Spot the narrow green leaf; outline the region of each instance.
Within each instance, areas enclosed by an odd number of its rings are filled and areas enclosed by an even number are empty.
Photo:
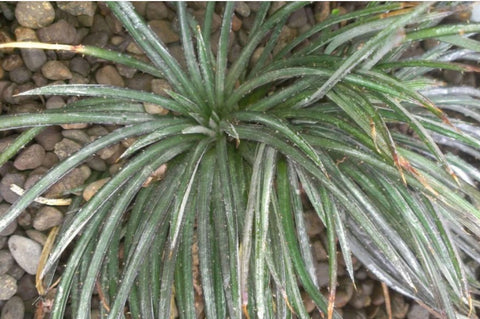
[[[201,278],[202,289],[204,298],[206,317],[216,319],[217,315],[214,305],[218,302],[215,298],[212,267],[216,267],[212,259],[214,245],[211,242],[216,240],[212,233],[210,217],[211,203],[211,193],[214,175],[216,175],[215,170],[216,161],[214,154],[214,150],[209,150],[204,156],[204,160],[201,162],[198,175],[197,206],[198,215],[197,219],[198,227],[199,267]]]
[[[215,78],[215,90],[216,104],[219,109],[224,108],[224,99],[226,98],[225,93],[225,78],[227,67],[227,60],[228,46],[234,7],[235,6],[234,2],[226,2],[225,11],[224,9],[222,23],[220,30],[220,35],[217,53],[216,55]]]
[[[396,32],[397,29],[402,27],[413,20],[423,12],[430,7],[431,3],[424,3],[419,5],[411,11],[390,24],[376,35],[368,40],[361,48],[349,56],[345,61],[332,75],[320,88],[305,101],[301,104],[306,105],[318,100],[324,96],[330,89],[342,79],[355,67],[364,60],[368,58],[372,52],[382,44],[381,40],[389,36],[392,32]]]

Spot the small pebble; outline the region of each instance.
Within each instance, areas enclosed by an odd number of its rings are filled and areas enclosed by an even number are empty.
[[[37,289],[36,291],[35,284],[35,277],[31,275],[25,274],[18,282],[18,290],[17,295],[21,297],[24,301],[33,299],[34,298],[38,296]]]
[[[118,144],[114,144],[101,150],[97,152],[97,154],[101,159],[106,160],[110,158],[119,151],[120,145]]]
[[[76,142],[66,138],[63,138],[61,141],[55,144],[54,151],[60,161],[70,156],[78,151],[82,148],[82,145]]]
[[[14,260],[12,256],[8,250],[0,250],[0,275],[6,274],[14,264]]]
[[[147,2],[146,7],[146,17],[148,21],[153,20],[159,20],[166,19],[168,16],[168,9],[166,5],[162,2],[156,1],[150,1],[152,2]]]
[[[87,133],[83,130],[78,130],[72,129],[74,130],[63,130],[62,133],[63,137],[78,143],[82,144],[86,144],[90,142],[90,138]]]
[[[13,296],[13,297],[9,299],[5,305],[3,306],[1,314],[0,319],[23,319],[25,314],[25,306],[23,300],[18,296]]]
[[[33,240],[37,242],[41,245],[43,246],[45,243],[47,239],[47,235],[37,230],[31,229],[29,229],[25,231],[28,237]]]
[[[0,300],[7,300],[14,296],[17,291],[17,284],[16,279],[9,275],[5,274],[4,275],[0,275]]]
[[[57,156],[52,152],[47,152],[43,161],[42,164],[43,167],[50,168],[54,166],[55,164],[59,162],[59,160]]]
[[[246,2],[242,1],[239,1],[235,3],[235,12],[239,14],[239,15],[243,17],[247,17],[250,15],[251,11],[250,7],[248,6]]]
[[[79,74],[85,77],[89,74],[90,70],[90,66],[88,62],[84,58],[77,56],[70,60],[69,65],[70,70]]]
[[[13,55],[6,56],[2,62],[1,67],[2,65],[3,70],[10,72],[24,65],[21,57],[17,54],[11,54]]]
[[[153,20],[149,22],[148,23],[149,27],[153,30],[162,41],[163,43],[167,44],[176,42],[180,40],[178,33],[173,30],[169,21],[161,20]]]
[[[45,156],[45,150],[41,145],[37,144],[33,144],[22,151],[18,154],[14,162],[14,167],[17,169],[22,171],[36,168],[40,166]]]
[[[18,199],[19,195],[10,190],[11,184],[14,184],[18,186],[23,187],[26,178],[23,174],[17,173],[7,173],[2,179],[0,183],[0,193],[4,200],[9,203],[13,203],[14,202]]]
[[[143,73],[137,72],[131,79],[127,79],[126,82],[126,86],[131,89],[149,92],[151,91],[151,82],[153,78],[151,75]]]
[[[321,241],[317,240],[315,241],[314,241],[312,245],[313,251],[317,261],[328,261],[328,255]]]
[[[80,186],[84,184],[85,180],[88,178],[91,171],[87,166],[82,165],[81,167],[76,168],[73,170],[50,188],[46,195],[47,197],[49,196],[56,197],[60,196],[64,193]]]
[[[41,69],[42,73],[47,79],[54,80],[63,80],[70,79],[72,78],[72,74],[68,68],[68,67],[63,64],[62,62],[53,60],[47,62],[43,65]]]
[[[20,84],[28,82],[31,78],[32,74],[30,70],[23,66],[20,67],[13,70],[9,73],[10,80],[18,84]]]
[[[329,281],[329,267],[328,263],[319,263],[316,268],[316,275],[319,287],[325,287],[328,285]]]
[[[336,296],[335,301],[335,307],[340,308],[344,307],[350,300],[353,296],[354,290],[353,284],[349,278],[343,277],[343,278],[339,280],[339,285],[337,288]]]
[[[109,38],[109,36],[107,32],[101,31],[97,31],[99,32],[94,32],[89,34],[83,39],[82,44],[87,45],[94,46],[102,48],[106,46],[108,42]]]
[[[47,60],[47,56],[43,50],[35,49],[21,49],[21,54],[23,61],[25,65],[30,71],[34,72],[38,70],[45,64]]]
[[[25,274],[25,272],[18,264],[14,263],[14,264],[9,270],[7,273],[9,275],[13,277],[18,280]]]
[[[425,308],[416,303],[412,303],[412,304],[408,313],[407,316],[408,319],[419,319],[428,318],[429,314],[429,311]]]
[[[98,171],[102,171],[102,172],[107,170],[107,166],[104,160],[101,159],[95,156],[94,156],[86,162],[89,167],[94,170]]]
[[[33,1],[25,1],[23,2],[18,2],[15,11],[15,15],[19,24],[25,27],[36,29],[47,26],[53,22],[55,18],[55,12],[53,7],[51,3],[47,1],[41,1],[37,2]]]
[[[242,20],[240,19],[235,15],[233,15],[232,22],[232,30],[235,32],[239,31],[241,29],[242,25]]]
[[[394,292],[395,293],[391,293],[391,299],[392,313],[393,317],[398,318],[403,318],[407,315],[409,308],[409,304],[406,303],[404,298],[401,294]]]
[[[36,230],[40,231],[44,231],[49,229],[55,226],[60,225],[63,219],[63,214],[57,209],[53,207],[49,206],[45,206],[39,210],[36,214],[33,220],[33,226]]]
[[[321,234],[324,230],[324,226],[321,221],[317,214],[313,211],[309,211],[304,214],[305,223],[307,230],[307,235],[310,237]]]
[[[37,31],[37,34],[40,41],[49,43],[72,44],[76,37],[76,29],[66,21],[62,19],[62,20],[56,22],[47,27],[42,28]]]
[[[52,126],[48,126],[50,127],[45,128],[40,134],[35,137],[36,142],[43,146],[44,149],[48,151],[52,151],[57,143],[61,141],[62,140],[62,136],[58,128],[59,127]]]
[[[101,68],[95,73],[95,77],[96,81],[100,84],[111,85],[119,87],[124,87],[125,85],[123,78],[122,78],[115,67],[111,65],[108,65]]]
[[[13,235],[8,239],[8,245],[10,252],[17,263],[21,267],[28,273],[32,275],[36,274],[36,272],[42,250],[41,245],[37,242],[23,236]]]
[[[88,16],[93,16],[95,13],[96,7],[96,3],[92,1],[57,1],[57,6],[63,11],[67,12],[72,15],[75,16],[85,15]]]
[[[18,225],[25,229],[31,228],[32,222],[32,217],[29,210],[22,212],[17,218]]]
[[[297,10],[288,18],[287,26],[291,28],[300,28],[306,24],[307,22],[307,16],[304,8],[301,8]]]

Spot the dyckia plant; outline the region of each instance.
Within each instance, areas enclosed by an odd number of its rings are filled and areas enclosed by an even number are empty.
[[[93,47],[27,43],[5,43],[0,47],[33,48],[67,50],[126,65],[168,81],[172,89],[164,96],[124,88],[99,85],[54,85],[33,89],[20,95],[67,95],[88,97],[66,105],[63,109],[0,117],[0,129],[28,128],[2,157],[4,161],[46,126],[70,123],[116,124],[120,128],[88,144],[50,170],[39,182],[25,192],[0,221],[1,230],[64,175],[102,149],[126,139],[136,138],[121,157],[122,168],[89,200],[73,199],[70,209],[72,213],[59,232],[51,252],[38,273],[48,287],[60,257],[69,245],[73,247],[60,279],[51,317],[62,318],[68,303],[75,318],[89,318],[92,293],[101,287],[103,304],[99,311],[109,318],[122,318],[127,312],[136,318],[168,318],[174,302],[182,318],[195,318],[192,245],[198,246],[200,281],[206,318],[272,318],[309,317],[300,294],[303,289],[326,317],[339,317],[334,308],[337,271],[336,251],[341,250],[349,277],[354,280],[352,254],[388,286],[422,303],[436,316],[452,318],[474,315],[478,283],[469,265],[480,263],[480,193],[477,188],[480,171],[465,159],[478,159],[480,143],[479,122],[480,91],[471,87],[451,87],[433,79],[432,69],[478,72],[480,44],[472,36],[480,30],[479,23],[439,24],[444,18],[467,8],[456,3],[440,4],[369,3],[365,8],[342,15],[337,12],[280,48],[277,42],[288,17],[306,3],[289,2],[271,14],[269,2],[261,3],[247,41],[235,63],[227,63],[229,37],[235,3],[207,3],[203,22],[199,24],[182,1],[175,4],[186,67],[182,68],[129,3],[117,2],[107,4],[151,62],[146,63],[124,54]],[[325,298],[319,290],[304,217],[305,207],[310,205],[325,227],[329,258],[329,294]],[[401,58],[413,43],[433,38],[440,43],[419,56]],[[214,10],[223,9],[217,50],[211,51],[211,29]],[[166,116],[145,112],[146,104],[156,104],[170,111]],[[169,166],[163,179],[146,182],[163,163]],[[261,46],[263,50],[254,65],[249,64],[253,53]],[[443,146],[461,151],[459,156],[445,151]],[[397,128],[407,125],[409,132]]]

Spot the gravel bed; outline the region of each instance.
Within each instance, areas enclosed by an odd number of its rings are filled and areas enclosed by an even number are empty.
[[[163,94],[168,85],[165,81],[124,66],[66,52],[57,52],[34,49],[22,49],[0,54],[0,111],[4,114],[11,114],[63,107],[66,103],[76,99],[69,97],[15,97],[18,93],[40,86],[55,83],[98,83],[130,88]],[[145,56],[104,4],[91,2],[0,2],[0,41],[41,41],[53,43],[87,44],[129,53],[146,60]],[[0,234],[0,319],[33,318],[38,295],[35,286],[35,274],[42,248],[51,228],[61,224],[66,212],[65,208],[32,204],[19,218]],[[93,140],[113,130],[114,126],[89,125],[85,123],[47,128],[15,157],[0,168],[0,217],[19,196],[9,189],[12,183],[27,190],[51,167]],[[345,318],[386,318],[385,298],[381,284],[357,262],[355,266],[356,290],[341,266],[339,270],[339,285],[337,289],[336,306]],[[172,55],[185,65],[179,40],[178,25],[173,8],[162,2],[135,2],[134,6],[168,47]],[[101,151],[56,183],[45,196],[65,196],[71,190],[82,186],[94,171],[102,172],[116,170],[115,162],[127,146],[123,144],[118,144]],[[279,42],[274,51],[278,51],[291,39],[327,17],[332,8],[330,2],[319,2],[298,10],[291,17],[282,31]],[[231,63],[237,58],[252,26],[259,2],[237,2],[235,12],[228,59]],[[325,293],[328,282],[328,265],[323,228],[314,212],[306,213],[315,261],[318,267],[317,278]],[[397,293],[390,291],[392,311],[395,318],[428,318],[428,312],[417,304],[407,300]],[[16,139],[23,130],[0,132],[0,152]],[[221,17],[216,12],[212,29],[212,45],[215,51],[219,35]],[[206,3],[190,2],[189,8],[194,16],[201,21]],[[443,75],[450,81],[465,81],[458,73],[448,71]],[[356,3],[340,3],[339,12],[347,12],[355,8]],[[147,113],[166,113],[163,109],[146,104]],[[311,302],[306,299],[312,318],[321,318]],[[260,46],[249,63],[255,63],[262,51]],[[270,9],[271,13],[279,8],[284,2],[275,2]],[[476,79],[468,72],[468,82],[474,86]],[[415,46],[415,54],[424,49]],[[91,318],[96,318],[97,312],[94,308]],[[339,265],[343,266],[343,259],[339,256]]]

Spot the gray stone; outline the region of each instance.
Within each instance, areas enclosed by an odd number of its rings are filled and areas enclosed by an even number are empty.
[[[30,70],[23,66],[20,67],[13,70],[9,73],[10,80],[18,84],[21,84],[27,82],[31,79],[32,74]]]
[[[45,206],[39,210],[36,214],[33,220],[33,226],[36,230],[43,231],[47,230],[53,227],[58,225],[62,223],[63,218],[63,214],[58,209],[49,206]]]
[[[177,42],[180,40],[178,33],[173,30],[170,22],[169,21],[161,20],[153,20],[148,23],[148,24],[152,30],[152,31],[156,33],[159,38],[166,44]]]
[[[37,34],[40,41],[44,42],[53,43],[70,44],[74,43],[76,36],[76,29],[66,21],[62,19],[62,20],[54,23],[47,27],[42,28],[37,31]]]
[[[70,79],[72,78],[72,74],[66,65],[59,61],[49,61],[44,64],[41,69],[42,73],[47,79],[54,80],[63,80]]]
[[[235,12],[239,14],[239,15],[243,17],[247,17],[251,14],[251,10],[247,3],[242,1],[239,1],[235,3]]]
[[[24,317],[25,311],[25,307],[24,303],[20,297],[18,296],[14,296],[10,299],[9,299],[2,309],[0,319],[23,319]]]
[[[43,246],[45,243],[47,239],[47,235],[39,231],[33,229],[29,229],[25,231],[25,232],[29,238],[37,242],[41,245]]]
[[[33,72],[34,72],[38,70],[45,64],[47,60],[47,56],[43,50],[35,49],[21,49],[21,54],[23,61],[27,68]]]
[[[42,249],[41,245],[35,241],[25,237],[17,235],[12,235],[8,241],[8,245],[10,252],[17,263],[23,269],[28,273],[32,275],[36,274],[36,272],[39,261],[41,255]]]
[[[85,77],[89,74],[90,70],[90,65],[84,58],[77,56],[70,60],[69,65],[70,70],[79,74]]]
[[[306,24],[307,22],[307,16],[304,8],[299,8],[301,9],[296,10],[288,19],[287,25],[291,28],[300,28]]]
[[[17,228],[17,222],[18,221],[14,220],[4,229],[0,232],[0,236],[8,236],[14,233]],[[7,212],[10,207],[10,205],[3,203],[1,203],[0,206],[0,219],[1,219],[3,215]]]
[[[22,151],[16,158],[14,162],[14,167],[19,170],[26,170],[33,169],[39,167],[42,163],[45,156],[45,150],[41,145],[37,144],[33,144]]]
[[[47,168],[51,168],[52,167],[57,163],[59,162],[58,157],[52,152],[47,152],[45,156],[43,163],[42,161],[42,166]]]
[[[63,130],[62,133],[63,137],[74,141],[81,144],[86,144],[90,142],[90,138],[87,133],[83,130],[79,130],[74,129],[70,130]]]
[[[61,108],[65,106],[65,102],[63,98],[59,96],[53,96],[48,98],[45,105],[47,109],[54,109]]]
[[[62,196],[63,193],[72,189],[80,186],[84,184],[85,180],[89,177],[89,174],[91,174],[91,170],[86,166],[82,165],[82,166],[73,170],[50,188],[46,196],[54,196],[52,197]]]
[[[39,72],[38,71],[34,73],[31,78],[36,86],[39,87],[45,86],[48,84],[48,80]]]
[[[82,145],[73,141],[69,139],[64,138],[59,142],[55,144],[54,151],[55,153],[59,159],[60,160],[62,160],[68,157],[76,152],[82,148]]]
[[[325,287],[328,285],[329,281],[329,267],[328,263],[322,263],[319,263],[316,268],[316,274],[317,280],[319,287]]]
[[[410,308],[409,313],[408,311],[407,318],[410,319],[419,319],[428,318],[429,315],[429,311],[425,308],[416,303],[413,303]]]
[[[48,151],[52,151],[57,143],[61,141],[62,140],[62,136],[58,128],[59,127],[52,126],[48,126],[50,127],[45,128],[40,134],[35,137],[35,139],[39,144],[43,146],[44,149]]]
[[[13,265],[14,264],[14,260],[12,256],[8,250],[0,250],[0,275],[2,275],[8,272]]]
[[[18,186],[23,187],[24,181],[25,183],[26,178],[23,174],[17,173],[7,173],[2,179],[0,183],[0,193],[4,200],[9,203],[13,203],[14,202],[18,199],[19,195],[15,194],[14,192],[10,190],[11,184],[14,184]]]
[[[151,75],[143,73],[137,73],[133,78],[129,79],[127,79],[126,84],[127,87],[136,90],[138,90],[150,92],[151,90],[151,82],[153,78]]]
[[[90,1],[57,1],[57,6],[63,11],[67,12],[72,15],[77,16],[82,15],[93,16],[95,13],[96,8],[96,4],[94,2]]]
[[[88,45],[100,47],[102,48],[106,46],[108,42],[109,38],[109,36],[107,32],[101,31],[97,31],[99,32],[95,32],[91,33],[85,37],[82,41],[84,45]]]
[[[147,20],[159,20],[166,19],[168,16],[168,9],[166,5],[162,2],[156,1],[148,1],[146,5],[146,16]]]
[[[105,161],[100,158],[96,156],[94,156],[86,162],[89,167],[94,170],[99,171],[106,171],[107,167]]]
[[[30,213],[30,210],[25,210],[27,211],[22,212],[17,218],[18,225],[25,229],[31,228],[32,222],[32,217]]]
[[[123,65],[120,64],[116,66],[116,67],[120,75],[125,78],[130,79],[137,73],[137,69]],[[127,48],[127,52],[131,46],[132,45],[130,45]],[[129,44],[135,44],[133,43],[133,42]],[[139,48],[135,45],[133,46]],[[132,53],[131,51],[130,53]],[[135,54],[137,54],[136,52]]]
[[[4,58],[1,65],[2,65],[3,70],[10,72],[19,67],[23,66],[23,62],[21,57],[17,54],[13,54]]]
[[[0,300],[7,300],[14,296],[17,291],[17,284],[16,279],[9,275],[5,274],[4,275],[0,275]]]
[[[25,272],[18,264],[14,263],[14,264],[9,270],[7,273],[9,275],[13,277],[17,280],[19,280],[25,273]]]
[[[391,294],[391,301],[392,313],[393,317],[398,318],[403,318],[407,315],[409,308],[409,304],[406,303],[403,296],[400,294],[395,292]]]
[[[25,274],[18,282],[18,290],[17,295],[23,299],[21,300],[27,301],[25,300],[30,300],[38,296],[38,294],[35,285],[35,277],[31,275]]]
[[[26,1],[24,2],[18,2],[15,11],[15,15],[19,24],[25,27],[36,29],[46,26],[50,24],[54,21],[55,17],[55,12],[53,7],[50,2],[46,1],[37,2],[31,1]]]
[[[110,65],[106,65],[98,70],[95,75],[95,80],[96,78],[97,83],[102,84],[111,85],[119,87],[124,87],[125,85],[124,81],[123,79],[114,66]]]
[[[6,247],[6,245],[8,237],[0,236],[0,249],[4,249],[2,248]]]

